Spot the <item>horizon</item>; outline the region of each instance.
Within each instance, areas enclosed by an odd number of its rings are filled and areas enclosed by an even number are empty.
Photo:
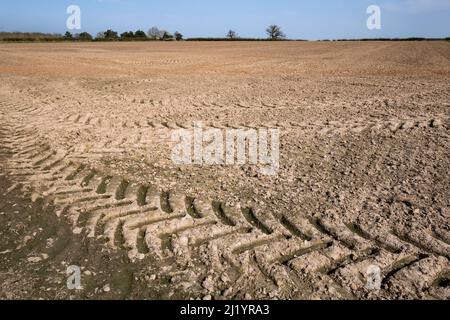
[[[0,32],[37,32],[57,34],[87,32],[94,36],[99,32],[111,29],[119,33],[140,30],[147,32],[153,25],[173,33],[178,30],[187,38],[223,38],[229,30],[235,30],[241,38],[265,38],[265,28],[272,24],[280,25],[289,39],[317,40],[399,38],[447,38],[450,32],[450,0],[386,0],[378,2],[371,0],[357,0],[339,1],[325,0],[320,3],[310,3],[306,1],[282,0],[275,3],[271,3],[254,0],[218,2],[213,3],[205,0],[192,0],[188,2],[179,0],[154,1],[150,2],[141,0],[101,0],[57,1],[45,0],[38,3],[30,0],[18,0],[0,3]],[[78,5],[81,9],[81,30],[68,30],[65,24],[69,15],[66,11],[69,5]],[[366,23],[368,18],[367,7],[374,4],[381,8],[381,30],[368,30]]]

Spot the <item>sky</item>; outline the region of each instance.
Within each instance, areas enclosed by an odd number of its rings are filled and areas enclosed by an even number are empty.
[[[266,37],[265,32],[266,27],[272,24],[280,25],[289,38],[313,40],[324,39],[396,37],[450,37],[450,0],[261,0],[40,0],[0,0],[0,31],[8,31],[58,33],[66,32],[66,21],[69,16],[66,12],[68,5],[78,5],[81,9],[81,29],[72,33],[87,32],[95,35],[100,31],[111,29],[120,32],[141,29],[147,31],[152,25],[172,32],[179,31],[186,37],[223,37],[230,29],[234,30],[242,37]],[[378,5],[381,9],[381,30],[368,30],[366,23],[369,16],[366,11],[369,5]]]

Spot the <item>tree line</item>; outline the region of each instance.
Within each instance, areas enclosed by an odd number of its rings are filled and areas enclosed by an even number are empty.
[[[0,32],[0,41],[9,42],[47,42],[70,41],[179,41],[184,40],[184,36],[179,32],[171,33],[165,30],[161,30],[156,27],[152,27],[146,32],[141,30],[124,32],[120,34],[112,29],[100,32],[94,37],[90,34],[86,32],[75,34],[67,32],[63,35],[59,34],[40,33],[36,32],[31,33],[21,32]],[[246,38],[240,37],[238,33],[233,30],[229,30],[225,36],[221,38],[188,38],[187,41],[255,41],[282,40],[286,38],[286,35],[278,25],[271,25],[265,31],[268,38]],[[413,37],[411,38],[374,38],[352,39],[318,40],[321,41],[440,41],[445,40],[450,41],[450,37],[444,38],[431,38]]]
[[[155,40],[168,41],[172,40],[179,41],[184,40],[184,36],[178,31],[172,34],[166,30],[161,30],[157,27],[151,27],[146,34],[143,30],[123,32],[120,36],[117,32],[110,29],[105,31],[99,32],[94,39],[90,34],[85,32],[74,36],[69,32],[64,35],[64,39],[69,40],[82,40],[86,41],[97,40],[113,41],[122,40]],[[280,27],[276,25],[271,25],[266,30],[266,34],[268,35],[268,39],[273,40],[280,40],[286,38],[286,36]],[[226,35],[224,39],[233,40],[241,39],[237,32],[230,30]]]
[[[109,41],[124,40],[158,40],[165,41],[174,40],[179,41],[183,40],[183,35],[177,31],[173,34],[166,30],[161,30],[156,27],[151,27],[147,33],[141,30],[124,32],[119,35],[116,31],[110,29],[102,32],[99,32],[93,40],[91,36],[91,40]],[[67,32],[65,36],[69,36]]]
[[[91,33],[85,32],[74,34],[68,31],[64,35],[56,34],[34,33],[8,33],[4,32],[0,33],[0,40],[3,41],[65,41],[144,41],[148,40],[161,41],[179,41],[184,40],[184,35],[177,31],[173,34],[166,30],[161,30],[157,27],[152,27],[146,33],[142,30],[124,32],[120,34],[115,31],[110,29],[100,32],[95,37],[90,34]],[[192,38],[186,40],[281,40],[287,38],[280,26],[272,25],[266,29],[267,39],[243,38],[240,37],[237,32],[231,30],[226,34],[224,38]]]

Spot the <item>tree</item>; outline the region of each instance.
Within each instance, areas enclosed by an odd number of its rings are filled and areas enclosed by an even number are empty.
[[[70,40],[73,39],[73,35],[69,32],[67,31],[64,36],[65,41],[66,40]]]
[[[93,38],[90,34],[86,32],[83,32],[79,34],[77,38],[82,41],[91,41]]]
[[[227,38],[230,39],[234,39],[238,38],[238,34],[234,31],[233,30],[229,30],[229,32],[227,34]]]
[[[157,27],[153,27],[148,30],[148,37],[151,39],[156,40],[161,38],[161,34],[160,30]]]
[[[108,40],[115,40],[119,38],[118,33],[110,29],[108,29],[104,34],[104,38]]]
[[[147,36],[145,32],[141,30],[137,30],[134,35],[136,39],[137,38],[139,39],[143,39],[147,38]]]
[[[130,31],[129,32],[125,32],[120,35],[121,38],[124,39],[133,39],[135,36],[134,32]]]
[[[161,40],[165,41],[169,40],[173,40],[174,36],[167,31],[162,31],[162,35],[161,38],[160,36]]]
[[[267,35],[268,33],[269,39],[276,40],[278,40],[286,37],[286,36],[281,29],[282,28],[276,25],[270,25],[266,30]]]
[[[105,37],[105,32],[103,31],[99,32],[98,32],[96,36],[96,39],[99,40],[104,39]]]
[[[183,40],[183,36],[180,32],[176,31],[174,34],[176,40],[179,41]]]

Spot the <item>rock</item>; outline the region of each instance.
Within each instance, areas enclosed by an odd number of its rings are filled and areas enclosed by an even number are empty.
[[[180,284],[180,288],[181,287],[183,291],[186,291],[194,285],[193,283],[187,282],[183,282]]]
[[[33,193],[31,197],[31,201],[34,203],[35,202],[42,197],[38,194],[37,193]]]
[[[231,282],[230,281],[230,279],[227,274],[223,273],[225,274],[222,274],[220,279],[225,283]]]
[[[212,277],[210,276],[208,276],[203,282],[202,284],[203,288],[204,288],[210,292],[212,292],[214,289],[214,282]]]
[[[272,299],[276,297],[278,295],[278,291],[273,291],[269,293],[269,297]]]
[[[27,259],[28,262],[33,263],[37,263],[43,260],[42,259],[41,257],[31,257]]]
[[[54,239],[52,238],[50,238],[46,240],[46,247],[48,248],[52,247],[54,243]]]
[[[231,287],[227,289],[223,292],[223,296],[226,297],[230,296],[231,295],[233,291],[233,287]]]
[[[73,230],[73,234],[77,235],[81,234],[83,229],[78,227]]]

